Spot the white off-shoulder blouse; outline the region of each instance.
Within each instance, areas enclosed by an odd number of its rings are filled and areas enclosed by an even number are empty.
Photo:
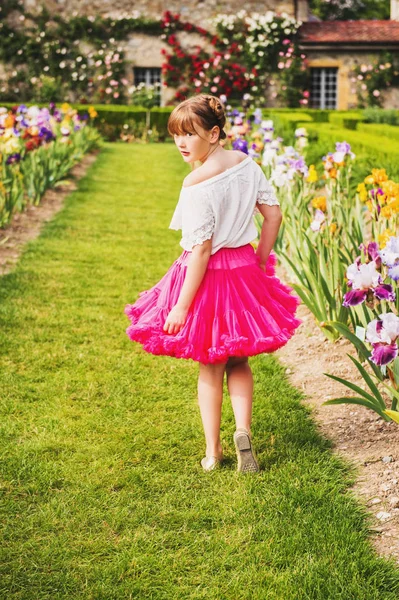
[[[280,205],[273,189],[262,169],[252,158],[248,156],[238,164],[217,175],[197,184],[182,188],[169,228],[182,231],[182,236],[180,244],[184,250],[191,251],[193,247],[212,237],[212,255],[223,247],[238,247],[254,241],[258,235],[257,229],[253,218],[257,210],[256,204]]]

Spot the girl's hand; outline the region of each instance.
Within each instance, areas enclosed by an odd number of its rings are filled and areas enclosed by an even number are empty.
[[[177,305],[175,305],[169,313],[164,325],[163,328],[164,331],[170,334],[176,334],[181,330],[185,323],[188,311],[187,309],[182,308]]]
[[[258,265],[265,273],[266,271],[266,264],[268,260],[268,257],[266,258],[265,263],[261,263],[259,255],[257,255],[257,259]]]

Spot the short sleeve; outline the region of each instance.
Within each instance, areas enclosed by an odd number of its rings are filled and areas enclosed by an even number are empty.
[[[208,192],[201,187],[195,189],[183,188],[185,193],[181,199],[182,205],[182,235],[181,246],[187,250],[191,250],[193,246],[200,244],[209,239],[211,239],[215,230],[215,217],[209,197]]]
[[[257,193],[256,202],[260,204],[266,204],[271,206],[276,205],[281,206],[277,198],[274,190],[272,186],[267,179],[261,167],[259,167],[259,172],[258,189]]]
[[[175,208],[169,227],[169,229],[173,229],[176,230],[182,229],[182,205],[181,196]]]

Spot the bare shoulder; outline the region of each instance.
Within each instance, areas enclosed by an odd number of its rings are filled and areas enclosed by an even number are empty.
[[[183,186],[187,187],[198,184],[204,182],[213,177],[217,175],[221,172],[220,166],[213,164],[207,164],[205,163],[187,175],[183,182]]]
[[[206,171],[207,170],[203,168],[204,166],[203,164],[202,166],[197,168],[188,174],[183,181],[183,185],[184,187],[188,187],[194,185],[203,181],[210,177],[211,177],[211,175],[207,175]]]
[[[186,176],[183,182],[183,187],[189,187],[204,182],[209,179],[221,174],[230,168],[238,164],[248,157],[248,155],[238,150],[225,150],[224,160],[217,162],[205,162],[204,164],[197,168]]]
[[[247,154],[239,150],[234,150],[231,152],[233,152],[237,155],[241,157],[243,159],[245,159],[249,156]]]

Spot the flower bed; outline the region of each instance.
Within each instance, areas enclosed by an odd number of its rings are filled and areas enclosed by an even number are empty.
[[[98,145],[100,137],[97,131],[87,123],[98,115],[91,107],[85,115],[81,116],[66,103],[59,108],[52,104],[47,108],[40,108],[36,106],[27,107],[23,105],[16,106],[10,110],[0,106],[0,228],[9,223],[15,211],[21,211],[29,204],[38,204],[46,189],[52,187],[68,173],[74,164],[80,161],[84,154]]]
[[[343,379],[337,379],[357,394],[357,397],[345,397],[328,400],[328,404],[344,402],[363,405],[375,411],[386,421],[393,420],[399,422],[399,362],[398,353],[399,331],[399,299],[396,294],[396,283],[399,279],[399,238],[395,237],[399,222],[399,178],[390,178],[384,168],[373,168],[361,182],[357,181],[353,168],[356,163],[356,156],[346,138],[336,143],[334,148],[319,159],[319,164],[307,165],[306,159],[309,148],[308,133],[305,127],[296,129],[294,146],[284,146],[282,137],[275,136],[273,120],[263,119],[261,110],[255,111],[253,122],[246,120],[243,112],[231,111],[228,139],[232,146],[246,152],[262,165],[280,200],[284,218],[275,247],[281,262],[294,279],[293,286],[305,305],[310,309],[323,333],[333,342],[343,335],[354,344],[358,358],[350,357],[364,380],[363,388]],[[365,134],[344,130],[356,139],[373,138]],[[328,125],[324,128],[330,132],[329,145],[338,128]],[[385,138],[383,158],[393,141]]]

